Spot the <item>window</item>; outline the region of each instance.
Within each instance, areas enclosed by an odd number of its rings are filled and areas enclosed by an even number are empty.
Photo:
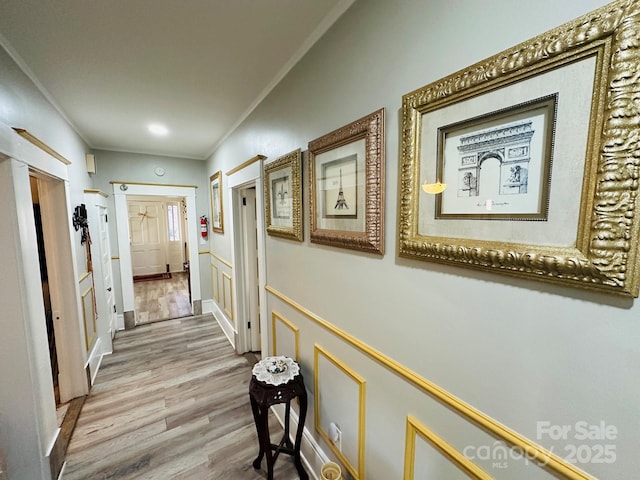
[[[178,242],[181,240],[180,235],[180,226],[179,205],[167,205],[168,221],[168,227],[169,241]]]

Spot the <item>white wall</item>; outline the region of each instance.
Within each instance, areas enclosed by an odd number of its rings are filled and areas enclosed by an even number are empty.
[[[313,398],[313,346],[316,341],[367,380],[365,459],[370,478],[401,478],[406,414],[412,414],[461,451],[471,440],[485,446],[496,441],[424,394],[310,319],[315,315],[379,351],[529,439],[565,457],[569,444],[587,444],[590,451],[603,441],[578,441],[571,432],[566,440],[555,441],[536,432],[537,422],[574,426],[581,420],[594,425],[602,421],[617,428],[617,437],[604,443],[613,444],[616,457],[613,463],[585,462],[578,466],[600,478],[634,478],[640,468],[640,458],[635,452],[640,444],[640,384],[635,380],[640,364],[640,307],[633,301],[480,272],[399,258],[396,254],[400,112],[402,95],[526,40],[604,4],[601,0],[541,0],[537,2],[452,0],[408,1],[369,0],[357,2],[321,39],[231,137],[226,140],[208,161],[208,174],[228,170],[259,153],[268,156],[268,162],[358,118],[384,106],[386,110],[386,254],[383,258],[309,243],[307,168],[305,164],[304,198],[305,240],[302,244],[273,237],[267,238],[267,283],[271,288],[310,312],[312,317],[270,294],[268,311],[277,310],[300,329],[300,361]],[[494,478],[550,478],[543,470],[529,468],[525,471],[514,461],[504,470],[488,462],[480,463]],[[228,259],[231,241],[228,234],[213,237],[211,250]],[[313,407],[306,425],[313,433]]]

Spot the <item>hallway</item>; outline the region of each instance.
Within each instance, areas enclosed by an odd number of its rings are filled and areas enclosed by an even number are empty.
[[[134,281],[134,289],[136,320],[136,324],[139,325],[174,318],[191,316],[191,305],[189,293],[189,280],[187,272],[175,272],[170,274],[165,278]]]
[[[112,356],[105,356],[92,390],[83,408],[68,450],[62,480],[135,479],[266,479],[265,462],[261,471],[254,470],[251,464],[258,452],[258,442],[248,397],[248,388],[252,366],[248,360],[234,352],[214,318],[210,315],[177,319],[137,327],[133,330],[118,332]],[[283,480],[297,478],[293,462],[286,456],[276,462],[275,477]],[[271,417],[272,438],[282,431],[276,419]]]

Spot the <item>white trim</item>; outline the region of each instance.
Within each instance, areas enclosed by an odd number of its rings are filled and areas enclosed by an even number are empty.
[[[46,450],[46,457],[50,457],[56,442],[61,432],[61,428],[59,427],[58,427],[53,435],[49,444]]]
[[[110,331],[111,329],[112,339],[115,334],[116,331],[119,331],[124,330],[124,315],[120,313],[116,315],[116,321],[115,325],[111,325]]]
[[[113,351],[110,351],[106,352],[102,352],[102,353],[99,358],[96,366],[95,373],[92,377],[91,380],[91,384],[94,385],[95,383],[95,379],[98,373],[105,355],[111,355]]]
[[[255,162],[227,177],[227,203],[231,208],[228,225],[228,229],[231,240],[231,262],[234,266],[234,273],[232,281],[234,294],[233,299],[238,342],[235,347],[238,354],[248,351],[246,343],[247,334],[245,325],[240,325],[239,305],[238,300],[242,291],[241,249],[235,236],[235,222],[240,221],[239,208],[240,203],[238,190],[255,186],[256,190],[256,199],[259,275],[260,326],[261,330],[261,351],[268,352],[268,319],[267,302],[265,288],[267,280],[266,275],[266,244],[264,222],[264,193],[262,184],[263,180],[263,158],[262,160]]]
[[[261,177],[262,173],[262,164],[264,160],[260,160],[253,163],[227,177],[227,182],[228,190],[233,188],[238,187],[255,180]]]
[[[62,480],[63,478],[64,473],[67,463],[65,462],[67,461],[63,462],[62,469],[61,467],[60,473],[57,479],[55,480]]]
[[[86,364],[89,368],[89,371],[91,379],[91,385],[94,385],[95,378],[98,372],[102,357],[102,349],[103,343],[100,337],[98,336],[89,354],[88,360]]]
[[[7,158],[12,158],[34,169],[45,173],[60,180],[68,181],[68,170],[66,165],[51,156],[33,144],[17,134],[13,129],[4,124],[0,123],[0,156]]]
[[[122,293],[123,311],[126,312],[135,310],[133,279],[130,244],[130,238],[128,218],[127,199],[128,195],[176,197],[184,197],[187,205],[187,218],[190,219],[187,225],[187,232],[190,268],[190,277],[192,301],[192,309],[194,301],[202,300],[201,294],[198,240],[198,227],[195,194],[195,187],[188,187],[157,185],[149,185],[114,183],[113,185],[118,243],[118,250],[120,265],[120,276]],[[121,184],[128,188],[124,191],[120,189]],[[122,324],[124,329],[124,318]]]
[[[0,178],[4,195],[4,228],[12,233],[13,238],[4,235],[3,246],[12,247],[7,253],[16,283],[0,295],[14,315],[14,324],[20,323],[21,327],[10,334],[11,341],[23,345],[24,358],[21,365],[11,366],[23,375],[17,388],[24,389],[21,408],[9,411],[8,428],[23,429],[19,439],[22,455],[29,456],[33,460],[23,473],[29,471],[30,478],[50,478],[49,458],[42,453],[50,450],[59,434],[51,379],[45,316],[42,299],[42,290],[37,253],[37,240],[35,230],[30,181],[30,172],[37,172],[43,218],[43,228],[49,231],[47,248],[56,253],[52,257],[50,274],[57,279],[51,285],[52,302],[58,347],[60,371],[59,379],[61,398],[66,395],[70,398],[88,393],[84,368],[85,354],[81,340],[80,299],[71,213],[67,166],[19,136],[12,128],[0,122],[0,166],[3,172]]]
[[[202,314],[212,313],[212,315],[214,311],[214,307],[215,303],[213,299],[204,299],[206,300],[202,300]]]
[[[256,183],[256,198],[257,226],[258,270],[258,285],[260,325],[261,333],[261,351],[264,352],[263,357],[269,350],[269,333],[270,317],[267,306],[268,302],[265,287],[267,283],[266,242],[266,230],[264,213],[265,209],[264,190],[263,186],[262,167],[263,161],[261,161],[261,177]]]
[[[215,302],[213,302],[212,307],[212,312],[215,319],[220,326],[232,347],[235,349],[235,342],[236,332],[233,325]]]

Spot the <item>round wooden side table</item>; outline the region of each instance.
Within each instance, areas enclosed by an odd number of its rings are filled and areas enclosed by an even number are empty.
[[[284,384],[278,385],[271,385],[258,380],[254,374],[250,382],[249,391],[251,404],[259,441],[259,453],[253,464],[254,469],[260,469],[262,458],[266,456],[267,466],[267,480],[273,480],[273,466],[280,453],[284,453],[293,456],[295,465],[301,480],[308,480],[309,477],[302,464],[300,454],[300,449],[307,407],[307,396],[302,374],[298,374],[291,380]],[[284,433],[282,438],[278,444],[271,444],[268,422],[268,414],[270,406],[281,403],[286,403],[285,412]],[[289,437],[290,403],[296,396],[299,400],[299,415],[298,424],[294,446]]]

